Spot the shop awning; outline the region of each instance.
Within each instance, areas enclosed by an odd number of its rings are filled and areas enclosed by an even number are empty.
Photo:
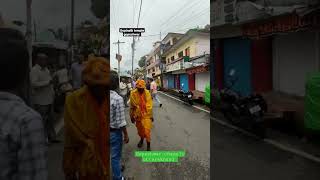
[[[269,36],[274,34],[283,33],[294,32],[303,30],[307,29],[318,28],[320,27],[320,14],[318,13],[313,13],[303,16],[298,16],[300,15],[296,14],[285,15],[273,18],[272,19],[254,23],[245,24],[242,29],[243,31],[243,35],[246,36],[250,37],[257,38],[265,36]]]
[[[198,73],[207,72],[209,71],[209,65],[205,65],[203,66],[199,66],[191,68],[190,68],[186,70],[187,74],[194,74]]]

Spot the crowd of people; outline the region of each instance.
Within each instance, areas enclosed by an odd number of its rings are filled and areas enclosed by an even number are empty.
[[[157,101],[161,108],[162,105],[157,96],[157,83],[153,80],[146,82],[142,79],[127,81],[123,79],[119,80],[118,73],[110,70],[109,60],[103,57],[91,56],[82,53],[77,60],[68,71],[66,64],[62,64],[56,72],[52,73],[48,68],[48,56],[42,52],[36,55],[35,64],[29,72],[29,55],[26,42],[23,35],[18,31],[11,29],[0,28],[0,74],[0,107],[0,163],[1,167],[0,174],[0,179],[22,179],[43,180],[48,178],[48,158],[47,151],[50,144],[59,142],[54,126],[56,120],[52,117],[54,107],[57,102],[57,91],[60,99],[58,104],[64,107],[63,115],[64,119],[64,141],[63,168],[66,180],[100,180],[107,179],[112,175],[113,180],[124,179],[122,173],[124,167],[121,163],[121,156],[123,143],[129,143],[129,136],[127,131],[126,108],[128,106],[130,121],[135,124],[140,140],[136,146],[141,149],[146,141],[146,150],[151,152],[151,132],[153,121],[153,99]],[[23,90],[29,80],[32,90],[31,97],[32,103],[29,107],[24,101],[26,94]]]

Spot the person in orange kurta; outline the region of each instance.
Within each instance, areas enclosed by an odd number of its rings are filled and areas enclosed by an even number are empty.
[[[146,88],[146,84],[144,80],[138,80],[136,83],[136,89],[132,90],[132,91],[130,95],[130,117],[133,124],[134,122],[137,128],[138,134],[141,138],[139,143],[138,144],[138,148],[142,148],[143,144],[145,138],[147,142],[147,150],[150,151],[151,149],[151,140],[152,118],[152,106],[153,108],[152,99],[150,93]]]
[[[83,81],[85,84],[83,87],[67,96],[65,106],[64,118],[65,124],[65,141],[63,159],[63,167],[66,180],[109,180],[110,174],[109,127],[110,127],[109,116],[108,92],[110,67],[106,59],[97,57],[96,57],[88,61],[82,73]]]

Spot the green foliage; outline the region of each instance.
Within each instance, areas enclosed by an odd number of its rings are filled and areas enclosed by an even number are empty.
[[[134,75],[133,75],[135,79],[143,78],[145,73],[145,69],[143,68],[136,68],[134,71]]]
[[[141,57],[138,63],[139,67],[141,67],[141,68],[145,66],[146,58],[144,55],[143,57]]]

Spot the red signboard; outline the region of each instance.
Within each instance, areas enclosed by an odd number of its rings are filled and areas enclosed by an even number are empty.
[[[270,35],[276,33],[295,31],[306,28],[313,27],[319,27],[320,23],[320,16],[318,13],[314,15],[309,15],[301,17],[295,14],[278,17],[272,20],[261,22],[247,24],[243,26],[243,35],[246,36],[255,36],[257,37],[261,36]]]
[[[200,66],[192,68],[186,70],[187,74],[191,74],[190,75],[192,74],[205,72],[209,71],[209,66],[207,65],[205,66]]]

